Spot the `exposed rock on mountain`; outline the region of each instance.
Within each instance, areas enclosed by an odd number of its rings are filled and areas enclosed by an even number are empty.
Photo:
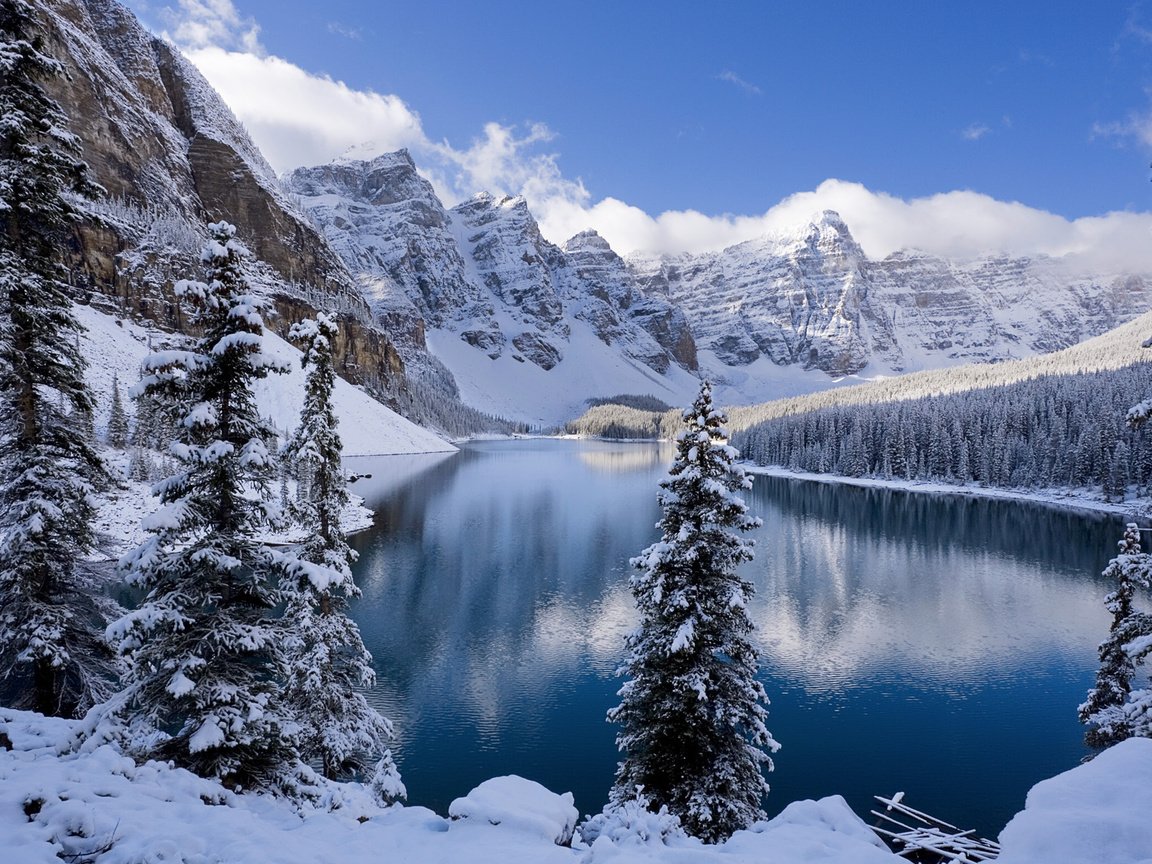
[[[353,274],[362,292],[371,300],[379,313],[390,317],[413,346],[423,349],[423,326],[440,327],[448,319],[482,312],[482,293],[465,277],[465,265],[449,227],[450,219],[429,183],[418,175],[406,150],[375,158],[370,164],[356,161],[341,161],[289,174],[285,184],[308,205],[312,217]]]
[[[415,399],[403,363],[387,334],[371,319],[369,308],[341,259],[281,188],[277,178],[243,128],[197,70],[170,45],[146,32],[129,11],[114,0],[48,0],[39,7],[47,50],[63,63],[68,77],[51,83],[52,94],[69,117],[71,130],[80,138],[94,178],[108,195],[92,205],[92,219],[78,226],[71,260],[77,284],[89,287],[94,304],[171,329],[189,328],[171,294],[173,281],[200,273],[198,258],[208,220],[225,219],[237,225],[239,236],[255,254],[251,276],[258,287],[274,298],[279,315],[268,322],[283,334],[292,322],[322,309],[340,315],[341,331],[334,349],[340,373],[400,409],[412,409]]]
[[[600,319],[599,332],[603,332],[610,340],[623,337],[629,323],[635,324],[656,343],[650,346],[645,339],[633,348],[633,356],[660,372],[667,371],[670,359],[687,369],[697,369],[696,343],[684,313],[659,294],[648,296],[639,287],[624,261],[597,232],[590,230],[576,235],[565,243],[564,248],[569,265],[589,298],[582,312],[584,316]]]
[[[897,372],[974,362],[990,362],[1054,351],[1114,327],[1147,309],[1152,298],[1152,277],[1124,275],[1084,276],[1063,260],[997,257],[959,264],[917,252],[899,252],[880,261],[868,260],[837,213],[827,211],[793,234],[758,239],[707,255],[631,261],[632,270],[646,291],[662,293],[684,310],[700,348],[715,355],[709,370],[724,376],[724,367],[743,367],[764,356],[777,365],[794,364],[839,377],[864,371]]]
[[[406,361],[419,362],[425,328],[474,348],[477,353],[460,358],[466,365],[506,359],[547,372],[568,362],[574,370],[553,382],[553,387],[577,385],[569,400],[576,406],[587,396],[606,395],[603,391],[587,389],[598,376],[585,375],[582,383],[575,367],[583,363],[623,364],[625,381],[677,394],[680,386],[663,379],[675,365],[677,381],[696,368],[695,345],[684,314],[662,296],[646,297],[625,264],[594,231],[577,236],[563,249],[545,240],[524,199],[480,195],[446,211],[429,183],[420,177],[407,151],[399,151],[367,161],[340,160],[328,165],[296,170],[283,179],[287,189],[299,197],[334,248],[342,254],[380,319],[387,318],[413,337],[401,342]],[[513,414],[545,419],[524,402],[513,407]],[[500,375],[515,390],[516,367],[500,367]],[[449,365],[458,378],[463,370],[454,359]],[[582,338],[587,331],[600,347]]]
[[[351,282],[341,261],[281,192],[276,177],[242,127],[200,73],[168,44],[146,32],[128,11],[113,0],[51,0],[46,5],[47,40],[52,53],[64,62],[69,74],[54,93],[84,144],[84,156],[109,196],[152,211],[180,216],[198,226],[211,219],[231,220],[258,257],[269,264],[284,281],[316,285],[337,293],[346,291]]]

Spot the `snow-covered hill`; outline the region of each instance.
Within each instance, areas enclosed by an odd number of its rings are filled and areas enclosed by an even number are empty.
[[[139,378],[140,362],[154,349],[149,346],[171,337],[100,312],[90,306],[75,306],[74,311],[86,330],[81,342],[81,349],[88,364],[85,377],[93,391],[97,404],[95,422],[98,433],[106,428],[110,412],[113,381],[118,380],[126,409],[131,415],[132,405],[126,395]],[[342,379],[337,378],[333,399],[339,421],[345,456],[352,456],[445,452],[457,449],[431,432],[410,422]],[[264,351],[291,364],[291,371],[283,375],[273,375],[257,383],[257,398],[260,411],[285,435],[295,427],[303,401],[305,374],[300,365],[300,352],[275,334],[265,331]]]

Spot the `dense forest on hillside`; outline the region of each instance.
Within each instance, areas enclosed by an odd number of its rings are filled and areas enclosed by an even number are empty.
[[[1129,407],[1152,390],[1152,362],[1142,362],[1120,369],[1064,375],[1046,375],[1006,385],[886,403],[837,405],[761,421],[734,433],[732,443],[751,461],[818,473],[982,484],[1007,488],[1089,488],[1101,490],[1107,498],[1120,499],[1131,485],[1146,493],[1152,478],[1152,446],[1146,433],[1127,428],[1125,420]]]

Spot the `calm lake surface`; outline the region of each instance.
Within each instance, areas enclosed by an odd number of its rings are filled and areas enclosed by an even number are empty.
[[[744,571],[758,591],[750,609],[761,651],[761,676],[771,700],[768,727],[781,744],[766,806],[773,815],[793,800],[841,793],[865,817],[875,795],[905,791],[909,804],[993,837],[1018,809],[1033,782],[1074,766],[1085,753],[1075,712],[1094,676],[1097,646],[1109,627],[1100,572],[1115,551],[1123,520],[1006,502],[920,495],[757,476],[746,499],[765,524],[756,534],[756,559]],[[657,538],[657,485],[673,458],[670,445],[529,440],[472,443],[456,454],[350,460],[354,469],[374,474],[352,487],[376,512],[376,526],[351,538],[361,557],[354,570],[364,595],[352,608],[380,674],[371,699],[397,726],[396,754],[411,801],[446,814],[448,804],[488,777],[519,773],[558,792],[572,791],[583,814],[604,805],[618,757],[605,712],[615,704],[624,634],[638,621],[627,586],[629,557]]]

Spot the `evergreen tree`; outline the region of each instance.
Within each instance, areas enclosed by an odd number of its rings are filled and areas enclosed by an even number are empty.
[[[1152,616],[1134,609],[1133,601],[1137,588],[1152,588],[1152,557],[1142,551],[1137,524],[1129,523],[1119,544],[1120,553],[1109,564],[1101,575],[1115,581],[1116,589],[1106,597],[1106,606],[1113,615],[1109,638],[1099,645],[1100,666],[1094,687],[1078,710],[1080,720],[1089,726],[1085,739],[1090,746],[1105,747],[1139,733],[1133,727],[1135,718],[1131,703],[1132,687],[1136,664],[1149,649],[1145,646],[1141,652],[1132,652],[1132,646],[1147,642],[1152,635]],[[1138,692],[1137,704],[1145,696]],[[1134,714],[1146,714],[1146,710]]]
[[[68,122],[59,105],[48,96],[40,82],[64,74],[61,64],[43,53],[32,7],[21,0],[1,0],[0,5],[0,407],[0,679],[14,703],[48,714],[75,715],[105,696],[112,655],[104,641],[98,589],[76,565],[92,547],[92,485],[106,476],[86,434],[93,401],[83,379],[84,362],[77,346],[82,327],[72,312],[62,255],[78,213],[69,195],[91,195],[99,191],[87,178],[78,139],[66,130]]]
[[[285,581],[288,675],[287,700],[302,728],[300,743],[303,757],[321,762],[324,776],[334,780],[368,769],[366,758],[383,750],[382,742],[392,736],[391,724],[367,703],[359,688],[370,686],[375,680],[371,656],[364,646],[358,627],[346,614],[347,598],[359,595],[349,567],[357,555],[348,545],[341,526],[341,515],[350,500],[341,463],[342,447],[331,397],[336,379],[332,358],[332,342],[338,331],[335,323],[321,312],[315,320],[305,320],[293,326],[290,337],[304,344],[303,364],[309,371],[299,425],[284,450],[284,458],[295,466],[305,492],[294,508],[311,535],[288,565]],[[390,754],[384,750],[372,788],[404,792]]]
[[[756,677],[757,654],[750,640],[752,626],[745,609],[753,587],[735,572],[739,564],[752,558],[752,543],[736,534],[759,525],[736,492],[751,485],[726,442],[725,416],[713,408],[709,383],[704,383],[692,408],[683,414],[684,427],[677,438],[677,457],[668,477],[661,482],[662,538],[631,562],[640,571],[630,579],[641,617],[640,627],[627,638],[629,652],[621,671],[629,678],[619,692],[622,702],[608,714],[622,728],[616,739],[623,756],[610,799],[616,807],[643,797],[654,811],[665,805],[692,834],[712,843],[723,839],[762,816],[761,797],[769,790],[760,768],[773,766],[765,751],[779,747],[764,726],[767,698]]]
[[[106,439],[108,446],[124,450],[128,441],[128,421],[121,397],[118,375],[114,374],[111,402],[110,415],[107,431]]]
[[[154,487],[162,506],[143,523],[152,536],[121,561],[129,570],[128,581],[148,592],[142,605],[109,628],[133,663],[124,702],[137,748],[239,788],[276,788],[298,763],[291,723],[283,709],[279,683],[285,671],[281,631],[269,615],[280,598],[272,583],[278,574],[275,556],[256,540],[269,518],[268,495],[276,461],[265,444],[269,432],[254,403],[253,382],[284,368],[262,353],[262,300],[253,296],[240,266],[246,249],[234,239],[234,226],[221,222],[209,226],[211,237],[202,256],[208,270],[208,282],[182,281],[175,288],[204,333],[189,349],[156,353],[145,359],[141,388],[180,421],[170,449],[181,470]]]

